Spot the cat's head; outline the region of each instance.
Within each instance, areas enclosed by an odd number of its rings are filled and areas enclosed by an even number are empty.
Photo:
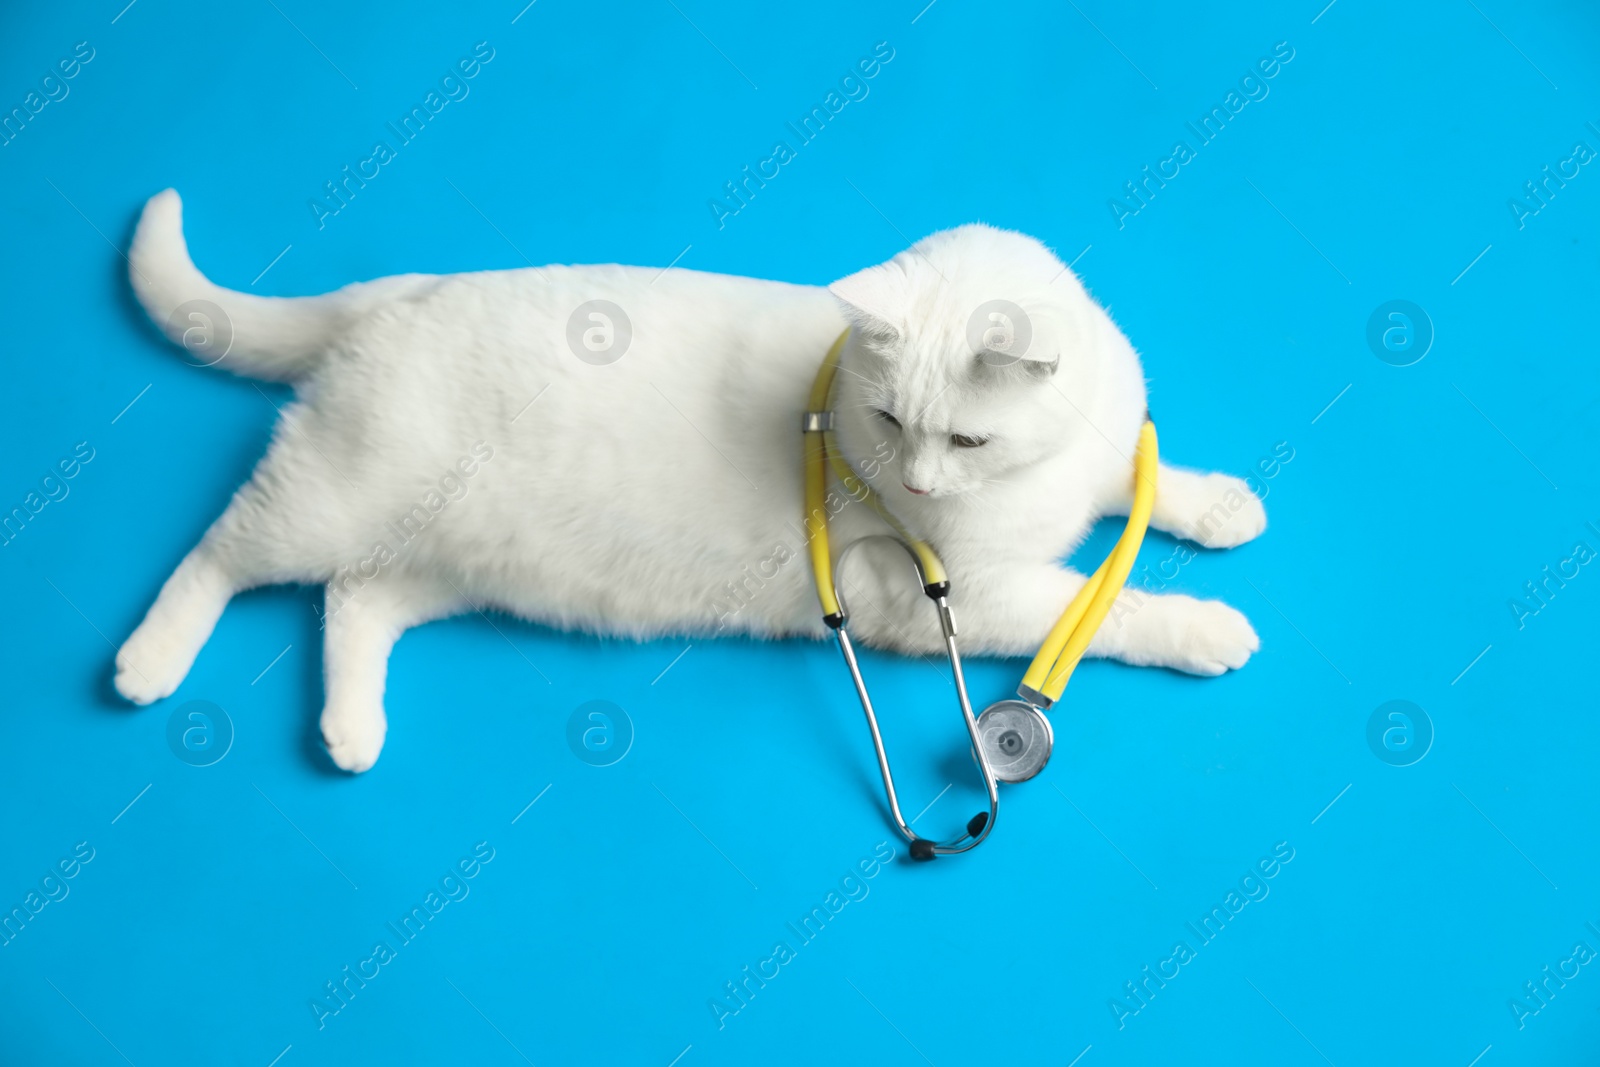
[[[1083,352],[1094,308],[1078,280],[1040,241],[983,225],[968,225],[931,235],[888,261],[834,282],[828,289],[844,304],[856,341],[838,387],[839,408],[858,408],[894,446],[903,488],[920,496],[945,497],[968,493],[1005,480],[1007,474],[1056,454],[1061,449],[1060,414],[1065,402],[1062,381],[1093,371]]]

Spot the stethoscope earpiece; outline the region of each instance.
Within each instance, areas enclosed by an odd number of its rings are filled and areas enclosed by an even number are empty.
[[[933,840],[912,836],[909,850],[912,860],[920,862],[933,860],[942,852],[953,852],[964,851],[972,846],[959,847],[962,841],[970,839],[974,845],[981,840],[990,819],[990,812],[980,811],[966,823],[966,837],[950,844],[938,844]]]
[[[910,844],[911,859],[924,862],[939,855],[965,852],[981,843],[992,829],[998,813],[998,778],[982,758],[978,762],[990,807],[967,821],[965,835],[950,841],[940,842],[918,836],[901,811],[887,752],[847,626],[849,612],[840,589],[831,586],[832,606],[836,611],[825,620],[833,630],[869,726],[892,817]],[[917,548],[927,551],[927,561],[938,561],[927,546],[884,535],[870,535],[853,542],[842,551],[836,564],[840,572],[850,552],[871,540],[885,540],[906,551],[922,591],[936,606],[960,711],[973,749],[982,744],[978,721],[971,708],[956,642],[956,624],[946,599],[948,588],[941,566],[931,574]]]

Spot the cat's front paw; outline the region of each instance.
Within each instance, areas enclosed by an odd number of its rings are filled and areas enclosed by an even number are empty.
[[[336,708],[330,704],[322,714],[320,725],[325,746],[333,762],[343,770],[353,773],[365,772],[375,764],[381,752],[386,735],[386,720],[381,710],[376,713]]]
[[[1267,522],[1264,505],[1243,480],[1225,474],[1210,474],[1203,479],[1194,510],[1197,518],[1186,526],[1184,536],[1208,548],[1218,549],[1234,547],[1254,539],[1265,530]]]
[[[1214,676],[1242,667],[1259,647],[1259,639],[1246,617],[1235,609],[1219,601],[1197,601],[1188,604],[1183,628],[1171,666],[1188,673],[1205,676]]]

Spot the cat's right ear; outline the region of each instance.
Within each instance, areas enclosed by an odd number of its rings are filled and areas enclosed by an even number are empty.
[[[885,344],[897,341],[901,336],[899,324],[904,318],[906,277],[897,264],[892,262],[870,267],[832,283],[827,289],[844,304],[845,313],[857,330],[870,340]]]

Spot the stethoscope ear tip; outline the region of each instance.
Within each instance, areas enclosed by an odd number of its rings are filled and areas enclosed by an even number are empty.
[[[919,862],[930,861],[937,857],[939,846],[933,840],[917,837],[912,837],[909,849],[911,859]],[[976,843],[989,823],[991,814],[987,811],[980,811],[966,823],[967,838]],[[957,843],[943,847],[956,851],[965,851],[965,848],[956,848]]]

